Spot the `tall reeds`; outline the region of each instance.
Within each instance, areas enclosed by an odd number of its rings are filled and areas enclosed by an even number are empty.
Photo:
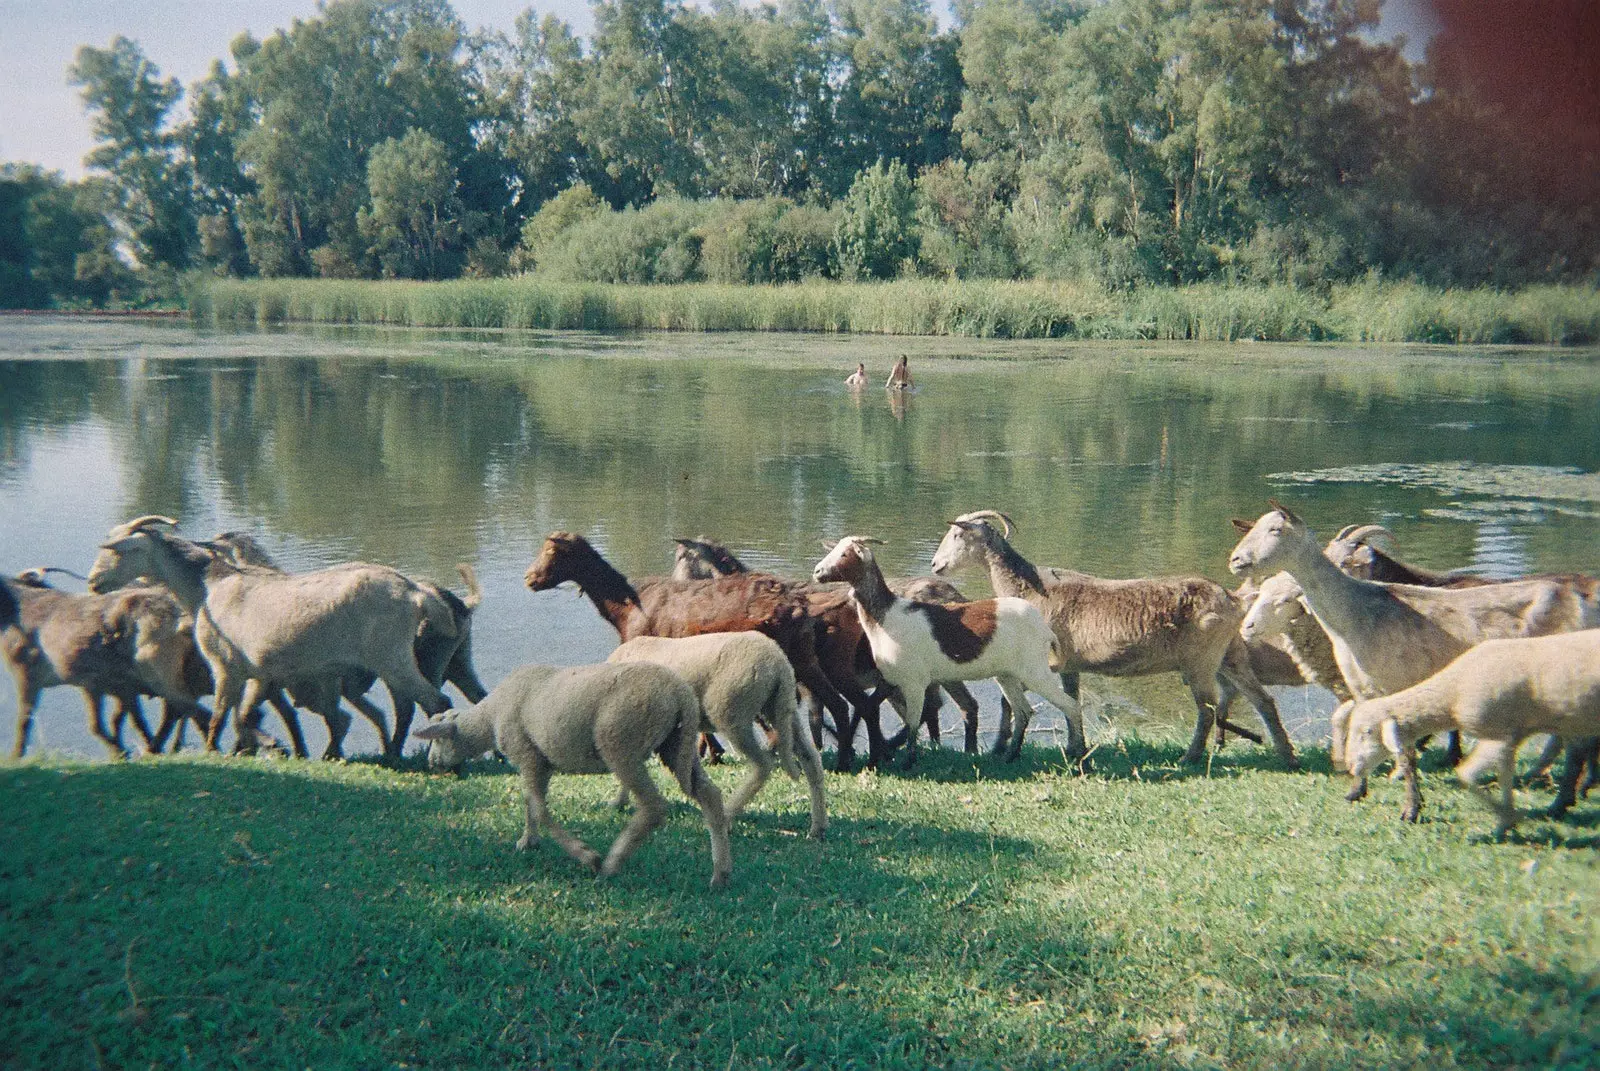
[[[293,279],[199,279],[189,290],[193,317],[206,324],[300,322],[470,328],[526,328],[567,330],[768,331],[966,336],[996,338],[1103,338],[1228,341],[1236,340],[1582,344],[1600,341],[1600,290],[1582,286],[1538,286],[1521,291],[1443,290],[1418,284],[1366,282],[1334,287],[1326,294],[1284,286],[1256,287],[1209,284],[1108,293],[1094,284],[1065,281],[930,280],[911,279],[880,283],[808,282],[757,286],[725,284],[627,285],[573,282],[528,277],[430,282]]]

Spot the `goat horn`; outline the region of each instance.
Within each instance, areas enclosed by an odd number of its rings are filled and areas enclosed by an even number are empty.
[[[1350,526],[1345,529],[1336,537],[1337,541],[1371,545],[1375,537],[1380,540],[1394,540],[1394,534],[1384,526],[1377,524],[1369,524],[1362,526]]]
[[[981,510],[963,515],[959,520],[973,521],[991,518],[999,520],[1004,528],[1004,537],[1009,538],[1015,526],[1008,516],[998,511],[992,510]]]
[[[469,610],[474,609],[481,604],[482,597],[475,571],[469,563],[457,563],[457,571],[467,589],[467,594],[462,600]]]
[[[177,520],[161,515],[144,515],[117,526],[112,531],[113,536],[117,538],[133,534],[150,526],[158,524],[176,528],[180,524]]]
[[[1275,498],[1269,498],[1269,504],[1272,509],[1282,514],[1292,524],[1303,525],[1301,518]]]
[[[857,537],[859,542],[871,545],[885,545],[886,541],[880,538],[867,536]]]

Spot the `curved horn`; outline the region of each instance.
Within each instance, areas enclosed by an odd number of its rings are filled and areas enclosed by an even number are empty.
[[[482,596],[475,571],[469,563],[457,563],[457,571],[464,583],[467,593],[462,599],[463,604],[470,610],[474,610],[481,604]]]
[[[1008,516],[998,511],[992,510],[980,510],[963,515],[956,520],[961,521],[974,521],[990,519],[998,519],[1003,526],[1005,538],[1009,538],[1015,528],[1014,524]]]
[[[871,545],[885,545],[886,541],[880,538],[868,536],[860,536],[856,539],[861,543]]]
[[[1377,545],[1377,542],[1394,542],[1394,534],[1384,526],[1377,524],[1369,524],[1362,526],[1349,526],[1340,532],[1335,540],[1357,544]]]
[[[114,527],[111,534],[113,539],[120,538],[157,524],[175,528],[180,523],[176,520],[162,515],[144,515]]]

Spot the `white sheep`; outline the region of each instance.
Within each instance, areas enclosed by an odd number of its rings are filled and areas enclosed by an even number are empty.
[[[668,805],[644,766],[652,751],[660,756],[686,795],[699,805],[710,833],[713,859],[712,889],[725,885],[731,872],[728,824],[720,791],[703,772],[696,751],[701,712],[693,690],[680,676],[661,666],[642,662],[571,667],[527,666],[514,671],[480,703],[419,728],[414,735],[430,742],[428,756],[431,769],[458,769],[466,761],[496,748],[520,769],[526,804],[525,831],[516,844],[520,852],[535,844],[541,831],[549,834],[563,850],[603,878],[614,875],[640,842],[664,822]],[[550,817],[545,795],[553,772],[589,774],[611,772],[633,796],[638,809],[604,859]]]
[[[761,633],[750,631],[678,638],[640,637],[619,646],[608,658],[609,663],[649,662],[670,668],[694,689],[703,713],[702,731],[719,733],[750,763],[751,771],[726,805],[729,819],[736,817],[769,779],[774,757],[763,744],[757,723],[775,732],[777,760],[792,779],[801,776],[794,757],[797,749],[809,788],[811,813],[810,837],[822,838],[827,826],[821,760],[806,726],[797,724],[796,682],[792,666],[777,643]]]
[[[916,760],[916,731],[921,715],[910,710],[908,701],[919,701],[931,682],[996,678],[1015,712],[1016,722],[1006,754],[1008,762],[1018,758],[1032,710],[1024,690],[1041,694],[1062,711],[1069,723],[1073,740],[1084,740],[1078,703],[1065,693],[1055,675],[1060,668],[1060,644],[1039,610],[1025,599],[1009,597],[954,604],[939,604],[899,598],[890,591],[868,545],[881,540],[846,535],[812,570],[816,582],[845,581],[851,585],[851,598],[880,673],[899,694],[890,698],[907,727],[907,766]],[[1001,739],[1007,739],[1007,726],[1001,725]]]
[[[1600,628],[1545,637],[1489,640],[1473,647],[1428,679],[1387,696],[1356,702],[1349,712],[1345,753],[1352,775],[1364,776],[1387,752],[1409,770],[1414,768],[1414,746],[1422,736],[1454,728],[1476,737],[1479,743],[1457,771],[1460,780],[1475,791],[1478,776],[1497,764],[1502,799],[1492,804],[1499,813],[1498,834],[1512,828],[1518,817],[1511,803],[1515,754],[1522,740],[1535,733],[1552,733],[1571,740],[1600,735]],[[1408,804],[1420,809],[1420,792]]]

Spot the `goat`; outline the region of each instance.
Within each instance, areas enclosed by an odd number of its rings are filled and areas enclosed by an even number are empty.
[[[777,641],[792,665],[797,679],[834,716],[835,726],[851,725],[846,696],[817,661],[818,628],[804,597],[773,576],[744,574],[703,581],[678,581],[657,577],[644,578],[634,586],[580,535],[560,531],[549,534],[525,575],[525,583],[533,591],[547,590],[567,581],[575,583],[624,642],[642,635],[674,637],[724,632],[758,631]],[[867,697],[852,680],[839,680],[838,685],[853,691],[863,703]]]
[[[1393,533],[1381,525],[1347,525],[1324,547],[1324,555],[1344,572],[1357,578],[1379,582],[1450,588],[1473,587],[1524,580],[1549,580],[1572,588],[1579,596],[1593,602],[1600,602],[1600,579],[1582,574],[1541,574],[1505,579],[1495,579],[1458,573],[1440,573],[1405,562],[1392,555]],[[1560,739],[1551,738],[1534,768],[1535,775],[1547,769],[1560,751]],[[1453,731],[1448,734],[1448,761],[1453,767],[1460,759],[1459,734]]]
[[[812,570],[816,582],[843,581],[850,585],[852,601],[880,673],[899,693],[890,699],[907,727],[906,766],[916,762],[917,721],[909,714],[909,703],[935,681],[996,678],[1016,713],[1015,734],[1002,722],[1000,741],[1010,740],[1006,760],[1017,760],[1032,712],[1024,688],[1044,696],[1060,709],[1070,723],[1070,738],[1079,743],[1073,759],[1086,754],[1077,702],[1065,693],[1052,673],[1061,651],[1058,642],[1038,609],[1023,599],[1009,597],[947,605],[897,598],[889,589],[869,547],[870,537],[848,536],[837,542]]]
[[[710,834],[713,860],[712,889],[725,885],[732,871],[727,819],[720,792],[701,769],[695,743],[702,712],[691,686],[669,669],[646,662],[573,667],[526,666],[514,671],[478,704],[417,728],[416,738],[429,741],[428,762],[432,769],[457,769],[467,760],[496,748],[519,768],[525,795],[525,827],[516,849],[523,852],[536,843],[541,831],[549,834],[569,855],[604,878],[615,875],[633,850],[666,819],[667,804],[644,765],[652,751],[662,759],[686,795],[699,805]],[[545,798],[552,773],[599,773],[612,772],[636,801],[637,811],[604,858],[551,819]]]
[[[143,694],[159,695],[173,709],[190,710],[201,723],[210,720],[184,689],[184,655],[191,645],[184,615],[178,604],[161,591],[141,588],[115,593],[82,595],[60,591],[39,581],[37,572],[12,580],[0,580],[7,604],[16,608],[14,626],[0,631],[0,649],[15,679],[18,698],[18,725],[14,757],[24,757],[41,691],[56,685],[76,686],[83,692],[89,713],[88,730],[105,744],[113,759],[129,757],[120,737],[123,720],[131,717],[149,752],[161,749],[143,714],[139,697]],[[104,700],[110,695],[118,704],[110,730],[104,719]]]
[[[1527,581],[1459,588],[1434,588],[1373,583],[1347,576],[1325,556],[1313,533],[1299,517],[1274,500],[1271,509],[1254,523],[1236,521],[1236,526],[1249,528],[1229,557],[1229,570],[1238,575],[1262,576],[1287,571],[1301,590],[1307,606],[1329,636],[1341,674],[1355,699],[1371,699],[1410,687],[1437,672],[1465,650],[1489,638],[1540,636],[1600,625],[1600,607],[1571,588],[1551,581]],[[1413,757],[1408,753],[1400,768],[1409,790],[1402,817],[1414,821],[1419,807]],[[1334,711],[1331,724],[1336,745],[1347,734],[1348,702]],[[1347,799],[1358,800],[1366,793],[1366,776],[1359,776]]]
[[[1013,523],[1004,514],[985,509],[953,520],[931,560],[935,574],[966,566],[986,566],[996,594],[1024,598],[1044,614],[1060,644],[1064,690],[1076,697],[1080,671],[1116,676],[1138,676],[1163,672],[1181,672],[1198,709],[1195,730],[1183,762],[1199,762],[1204,753],[1209,733],[1220,712],[1219,673],[1245,694],[1256,708],[1279,757],[1290,770],[1299,765],[1273,701],[1251,674],[1247,652],[1235,633],[1243,611],[1237,599],[1219,585],[1202,577],[1173,577],[1124,580],[1104,579],[1073,571],[1033,566],[1008,543]],[[1080,737],[1069,742],[1069,747],[1084,747]]]
[[[430,682],[440,688],[446,683],[454,684],[469,702],[480,702],[488,692],[478,676],[472,658],[471,616],[481,601],[481,593],[473,567],[463,562],[456,566],[468,592],[465,597],[427,581],[411,580],[427,595],[439,601],[448,611],[454,630],[447,631],[432,624],[435,614],[426,619],[415,641],[414,651],[419,669]],[[415,710],[414,703],[395,701],[395,722],[391,733],[380,710],[364,697],[376,681],[375,675],[367,673],[340,679],[342,696],[374,724],[383,744],[385,758],[394,761],[401,757]],[[201,544],[220,551],[240,566],[284,572],[254,538],[243,532],[224,532]]]
[[[91,590],[104,591],[139,576],[151,576],[165,585],[196,620],[196,640],[216,682],[213,717],[206,744],[212,750],[230,712],[241,710],[241,727],[264,696],[288,683],[321,681],[306,702],[332,724],[344,715],[338,709],[338,679],[354,670],[372,672],[383,679],[397,702],[418,701],[432,714],[449,708],[449,700],[419,672],[412,646],[425,619],[447,633],[455,628],[447,610],[394,570],[378,566],[344,566],[296,576],[242,568],[216,553],[157,527],[162,521],[140,518],[144,523],[103,545],[89,576]]]
[[[838,658],[849,658],[868,689],[882,683],[874,665],[861,670],[859,664],[862,654],[870,662],[870,648],[858,628],[839,627],[855,621],[854,610],[843,604],[826,601],[813,605],[813,609],[829,628],[819,645],[819,661],[826,671],[834,660],[830,642],[834,635],[847,642],[854,638],[854,649],[838,652]],[[699,579],[750,572],[748,567],[722,544],[702,537],[695,539],[676,539],[673,579]],[[935,746],[940,742],[939,710],[943,704],[938,693],[942,689],[962,711],[965,726],[964,749],[968,754],[978,752],[978,702],[964,683],[953,681],[930,685],[923,702],[921,718]],[[890,590],[901,597],[946,604],[969,601],[953,585],[937,577],[900,578],[888,581]],[[875,695],[866,710],[856,708],[855,719],[866,721],[871,742],[881,741],[885,751],[898,745],[892,740],[884,740],[877,717],[878,701]],[[842,618],[835,609],[847,611]],[[874,762],[882,756],[874,754]]]
[[[792,779],[802,776],[794,754],[798,750],[810,794],[811,818],[810,837],[822,838],[827,826],[821,760],[807,730],[797,731],[796,685],[793,669],[775,641],[755,631],[674,638],[638,637],[616,648],[606,660],[611,663],[649,661],[674,671],[693,687],[703,715],[701,731],[721,733],[750,764],[750,773],[726,805],[729,819],[736,818],[769,778],[774,759],[760,741],[756,728],[758,723],[774,733],[778,762]]]
[[[1365,776],[1386,749],[1401,763],[1407,763],[1419,737],[1452,727],[1474,735],[1479,742],[1457,775],[1470,788],[1489,767],[1498,765],[1501,794],[1497,832],[1501,836],[1518,821],[1512,798],[1515,752],[1525,736],[1542,732],[1573,740],[1600,736],[1600,628],[1535,638],[1487,640],[1467,650],[1428,679],[1388,695],[1356,702],[1349,712],[1346,752],[1352,776]],[[1420,810],[1420,792],[1407,804]]]

